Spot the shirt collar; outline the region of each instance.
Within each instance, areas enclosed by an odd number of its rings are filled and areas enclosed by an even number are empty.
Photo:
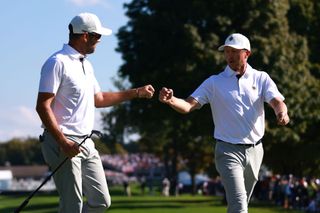
[[[237,73],[228,66],[230,65],[228,65],[223,72],[226,77],[231,77],[236,75]],[[252,68],[247,62],[246,70],[242,77],[247,78],[249,77],[252,72]]]
[[[87,56],[83,55],[76,50],[68,44],[64,44],[63,46],[63,50],[72,58],[77,60],[81,58],[85,58]]]

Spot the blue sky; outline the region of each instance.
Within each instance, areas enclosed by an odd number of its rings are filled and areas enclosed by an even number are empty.
[[[36,113],[35,108],[41,66],[48,57],[54,52],[62,48],[63,44],[68,42],[68,24],[74,16],[82,12],[91,12],[96,14],[100,19],[103,25],[113,30],[113,34],[107,37],[103,37],[94,54],[89,55],[89,59],[92,63],[94,67],[96,76],[100,84],[101,88],[105,91],[115,90],[111,78],[115,77],[120,65],[122,64],[121,55],[115,51],[117,44],[117,39],[115,35],[120,27],[126,24],[128,19],[125,15],[123,4],[131,1],[129,0],[62,0],[48,1],[30,0],[26,1],[22,0],[4,0],[0,2],[1,8],[0,18],[1,32],[1,47],[0,56],[1,72],[0,95],[0,143],[13,138],[37,137],[42,132],[40,119]],[[97,110],[95,128],[101,130],[100,117],[101,110]]]

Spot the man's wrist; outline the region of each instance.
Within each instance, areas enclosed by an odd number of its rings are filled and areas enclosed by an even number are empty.
[[[136,98],[140,98],[139,89],[140,88],[136,88],[135,90],[136,96]]]

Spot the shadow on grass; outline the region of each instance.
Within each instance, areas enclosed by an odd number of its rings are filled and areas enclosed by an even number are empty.
[[[143,200],[141,197],[140,200],[117,200],[113,201],[111,207],[107,212],[111,212],[119,210],[127,210],[131,209],[136,211],[140,210],[143,212],[148,211],[152,212],[153,209],[174,209],[178,210],[190,208],[191,206],[195,207],[199,206],[218,207],[225,206],[218,199],[194,200],[182,199],[184,200],[178,200],[174,199],[170,200]],[[21,212],[31,213],[35,212],[40,213],[56,213],[58,208],[58,202],[50,203],[45,202],[41,203],[29,203]],[[257,207],[264,208],[269,208],[273,205],[268,202],[254,202],[249,205],[249,208],[253,208]],[[4,208],[1,208],[0,213],[12,213],[18,206],[12,206]],[[1,200],[5,202],[4,198]]]
[[[57,198],[57,202],[48,202],[48,200],[52,200],[53,197],[57,196],[57,193],[40,193],[38,194],[37,194],[29,200],[28,204],[20,211],[23,212],[33,212],[50,213],[57,212],[58,204],[58,200]],[[0,201],[2,204],[6,204],[6,207],[0,207],[0,212],[3,213],[11,213],[22,204],[29,195],[28,191],[27,193],[22,193],[17,195],[1,196],[0,197]],[[44,197],[45,201],[42,203],[33,203],[34,200],[38,200],[39,198],[43,199]]]
[[[179,200],[172,199],[160,200],[162,199],[156,200],[145,200],[142,198],[143,199],[135,200],[128,200],[130,199],[122,200],[116,200],[111,202],[114,204],[120,204],[137,203],[143,202],[146,203],[174,203],[191,204],[209,203],[215,202],[213,203],[219,203],[219,200],[209,199],[203,200],[195,200],[187,199],[183,200],[179,199]]]
[[[50,204],[46,203],[44,204],[36,204],[28,205],[20,212],[40,212],[41,210],[41,213],[52,213],[57,212],[58,204],[59,203],[52,203]],[[18,206],[14,207],[1,208],[1,213],[13,213],[14,211]]]
[[[111,209],[110,207],[109,211],[115,210],[138,209],[144,210],[153,209],[180,209],[187,208],[191,206],[217,206],[223,206],[220,198],[214,197],[198,198],[169,197],[154,197],[154,198],[147,196],[137,196],[129,197],[115,196],[112,200]],[[26,207],[24,208],[22,212],[33,212],[50,213],[57,212],[58,206],[58,201],[57,197],[50,195],[43,195],[39,196],[34,197],[37,201],[32,202],[32,198]],[[0,197],[1,203],[12,202],[4,208],[0,208],[0,213],[6,213],[13,212],[24,200],[27,196],[21,195],[17,196]],[[49,201],[51,197],[55,197],[56,201]],[[46,199],[43,200],[38,200],[39,197]],[[11,201],[16,200],[13,202]]]
[[[116,200],[112,201],[111,209],[159,209],[163,208],[174,209],[186,208],[192,206],[197,206],[198,204],[207,206],[224,206],[221,201],[222,200],[216,199],[213,198],[213,197],[205,199],[199,199],[201,200],[195,199],[175,199],[173,198],[153,200],[143,200],[143,196],[137,200],[130,200],[130,198],[126,198],[125,200]]]

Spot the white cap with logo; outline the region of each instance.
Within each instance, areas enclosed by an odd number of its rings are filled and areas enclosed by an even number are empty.
[[[239,33],[235,33],[228,36],[225,41],[225,44],[220,46],[218,49],[219,51],[223,51],[225,46],[228,46],[237,49],[245,49],[251,51],[250,42],[248,38],[243,35]]]
[[[110,35],[112,34],[112,30],[108,28],[103,27],[99,19],[95,14],[89,13],[80,13],[80,14],[76,16],[71,20],[70,24],[72,25],[74,35],[75,34],[83,34],[84,32],[95,33],[102,35]]]

